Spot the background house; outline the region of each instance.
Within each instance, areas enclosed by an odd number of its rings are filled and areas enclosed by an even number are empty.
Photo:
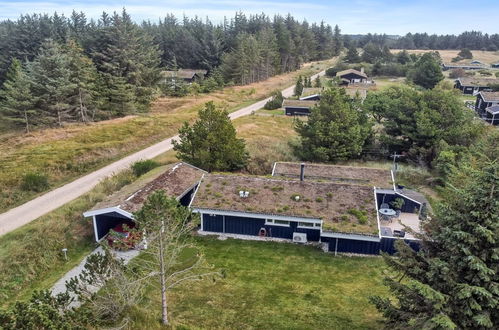
[[[499,92],[490,92],[482,91],[477,94],[477,98],[475,106],[476,111],[479,116],[484,120],[490,123],[495,125],[499,124],[499,118],[498,120],[499,115],[498,111],[499,103]]]
[[[349,85],[349,84],[362,83],[367,83],[368,81],[368,77],[364,72],[364,68],[361,68],[361,71],[360,71],[353,69],[349,69],[337,72],[336,75],[341,81],[341,83]]]
[[[442,65],[442,69],[444,70],[457,69],[470,70],[474,70],[487,69],[488,67],[487,65],[479,63],[460,64],[454,63],[443,63]]]
[[[285,99],[283,102],[283,107],[285,111],[285,114],[290,116],[303,115],[309,115],[311,107],[315,106],[316,105],[318,101],[312,100],[295,100]]]
[[[162,71],[162,75],[165,80],[176,81],[181,81],[190,84],[190,83],[204,79],[207,73],[207,70],[182,69],[175,71]]]
[[[499,84],[499,79],[482,78],[468,77],[461,77],[457,79],[456,78],[454,88],[461,90],[465,94],[471,94],[476,95],[479,91],[490,90],[490,85],[495,84]]]

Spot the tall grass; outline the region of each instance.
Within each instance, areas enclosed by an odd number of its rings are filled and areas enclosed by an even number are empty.
[[[33,289],[42,288],[48,288],[62,275],[77,264],[88,253],[94,248],[91,220],[83,218],[82,213],[90,208],[105,197],[133,180],[133,173],[128,169],[100,183],[95,189],[79,198],[23,227],[1,237],[0,242],[0,307],[4,307],[10,304],[16,299],[22,299],[28,297]],[[68,260],[63,259],[62,248],[68,248]]]

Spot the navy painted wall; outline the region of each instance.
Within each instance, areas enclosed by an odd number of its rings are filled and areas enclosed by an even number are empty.
[[[309,115],[310,113],[310,109],[301,108],[289,107],[285,107],[285,114],[290,116],[301,115]]]
[[[107,214],[96,215],[96,227],[98,227],[93,230],[97,230],[97,236],[99,240],[106,235],[109,231],[111,229],[117,225],[124,222],[131,221],[130,219],[116,212],[112,212]]]
[[[366,79],[366,78],[355,73],[348,73],[343,75],[339,77],[343,79],[349,79],[347,80],[353,81],[355,79],[360,79],[361,81],[365,81]]]
[[[393,238],[388,238],[382,237],[380,243],[380,251],[387,253],[391,255],[397,252],[396,251],[394,244],[397,239]],[[419,251],[420,247],[420,243],[418,241],[410,240],[404,240],[413,250],[418,251]]]
[[[196,184],[196,187],[195,187],[185,194],[179,201],[179,203],[183,206],[188,206],[190,203],[194,192],[197,186]]]
[[[379,254],[380,248],[380,243],[378,242],[357,240],[338,238],[322,237],[320,241],[329,243],[329,251],[334,253],[336,246],[336,240],[338,240],[337,252],[342,253],[346,253],[367,254],[374,255]]]
[[[269,225],[265,225],[265,219],[229,216],[225,216],[225,233],[257,236],[261,228],[265,228],[268,236],[288,239],[292,239],[293,235],[293,232],[307,233],[307,240],[312,241],[319,241],[320,235],[320,229],[307,229],[297,228],[298,222],[291,222],[289,227]],[[215,215],[203,214],[203,230],[205,231],[218,232],[223,233],[223,216]]]
[[[416,213],[418,212],[414,212],[416,208],[419,212],[420,205],[417,203],[400,195],[392,194],[377,193],[377,196],[378,208],[380,208],[380,206],[383,202],[389,204],[397,198],[403,198],[405,202],[403,207],[402,207],[401,211],[407,213]],[[383,200],[383,195],[385,196]]]

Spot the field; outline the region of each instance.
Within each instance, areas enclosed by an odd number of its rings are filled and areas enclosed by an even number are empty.
[[[20,189],[22,178],[28,172],[42,173],[48,176],[50,189],[54,188],[105,165],[130,153],[136,151],[175,134],[184,121],[191,121],[196,118],[198,110],[208,101],[212,101],[231,112],[266,97],[275,89],[282,89],[292,84],[298,74],[311,75],[331,65],[336,59],[308,64],[298,71],[273,77],[265,81],[245,86],[229,87],[217,92],[206,95],[190,96],[182,98],[160,98],[153,105],[150,113],[138,116],[131,116],[87,125],[74,124],[61,128],[48,129],[27,134],[16,132],[9,132],[0,135],[0,203],[0,213],[35,197],[37,193]]]
[[[170,294],[170,313],[173,328],[196,329],[376,329],[381,327],[380,316],[375,309],[368,301],[368,295],[387,295],[386,289],[382,284],[382,275],[386,268],[381,258],[371,257],[334,257],[313,247],[271,242],[255,242],[229,239],[225,241],[205,237],[196,239],[204,251],[207,261],[217,269],[224,269],[227,277],[216,282],[207,281],[184,285],[173,290]],[[147,298],[138,310],[131,315],[134,320],[130,325],[131,328],[150,329],[160,329],[160,297],[155,286],[151,285]]]
[[[472,52],[473,56],[473,60],[477,60],[488,64],[495,63],[499,63],[499,51],[483,51],[473,50]],[[456,57],[460,50],[438,50],[438,51],[444,63],[451,63],[452,58]],[[432,51],[430,50],[407,50],[409,53],[420,54]],[[391,53],[396,53],[402,50],[393,49]],[[460,62],[468,63],[471,61],[469,60],[464,60]]]

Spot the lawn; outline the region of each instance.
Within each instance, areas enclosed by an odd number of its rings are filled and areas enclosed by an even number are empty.
[[[173,327],[189,329],[380,329],[380,316],[368,300],[368,295],[384,295],[388,292],[382,284],[382,274],[386,268],[381,258],[373,257],[338,257],[325,253],[314,247],[286,243],[246,241],[229,239],[224,241],[208,237],[198,237],[197,241],[204,251],[207,261],[216,268],[225,270],[226,277],[216,282],[209,281],[190,283],[174,289],[169,295],[170,305],[169,309]],[[152,285],[146,299],[139,310],[133,314],[131,328],[150,329],[160,329],[160,294]]]
[[[212,101],[231,112],[269,96],[273,90],[288,87],[295,80],[297,75],[311,75],[330,66],[336,59],[326,61],[309,63],[297,71],[273,77],[265,81],[245,86],[228,87],[215,93],[179,98],[160,98],[153,103],[150,113],[89,124],[69,124],[65,127],[41,130],[26,134],[11,132],[0,134],[0,203],[0,213],[34,198],[39,193],[21,190],[22,175],[31,172],[37,172],[47,175],[52,189],[134,152],[175,134],[184,121],[192,121],[196,118],[198,110],[208,101]]]

